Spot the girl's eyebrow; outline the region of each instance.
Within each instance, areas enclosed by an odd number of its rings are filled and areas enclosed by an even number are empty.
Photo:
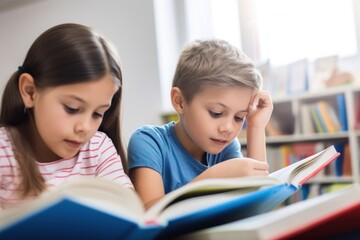
[[[74,95],[66,95],[69,97],[82,103],[86,103],[86,101],[81,98],[78,97]],[[111,106],[111,104],[106,104],[99,106],[99,108],[107,108]]]

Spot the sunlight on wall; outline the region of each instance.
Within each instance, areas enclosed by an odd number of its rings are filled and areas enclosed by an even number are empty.
[[[291,62],[305,57],[311,59],[326,56],[335,55],[342,56],[353,55],[357,53],[356,32],[354,17],[354,12],[352,0],[334,0],[330,1],[326,0],[294,0],[290,1],[286,0],[257,0],[256,9],[256,14],[259,38],[260,57],[263,59],[269,58],[274,65]]]
[[[225,2],[222,0],[185,0],[185,9],[187,36],[187,41],[189,41],[200,38],[200,39],[209,38],[220,38],[228,41],[239,48],[241,47],[240,28],[239,17],[238,0],[228,0]]]

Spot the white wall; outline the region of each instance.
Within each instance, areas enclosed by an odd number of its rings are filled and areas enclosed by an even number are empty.
[[[70,22],[80,23],[94,27],[101,32],[115,44],[119,51],[123,66],[124,88],[124,106],[123,115],[124,119],[123,130],[124,137],[127,141],[131,134],[136,128],[146,124],[159,124],[161,111],[161,90],[159,77],[154,20],[153,1],[147,0],[106,0],[102,1],[90,0],[44,0],[25,4],[24,6],[6,11],[0,11],[0,76],[1,90],[10,76],[23,61],[28,49],[37,36],[50,27],[61,23]]]
[[[155,23],[156,27],[157,50],[160,69],[159,67],[162,92],[162,108],[164,114],[174,111],[170,99],[170,92],[173,76],[175,71],[178,58],[186,42],[186,36],[184,15],[183,8],[183,0],[154,0]]]

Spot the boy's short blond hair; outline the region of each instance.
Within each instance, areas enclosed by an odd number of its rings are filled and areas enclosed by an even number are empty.
[[[240,86],[256,90],[260,89],[262,85],[262,78],[260,72],[255,68],[254,63],[248,56],[237,48],[226,41],[218,39],[213,39],[211,40],[197,40],[189,43],[181,53],[176,69],[173,81],[173,87],[178,87],[182,92],[186,101],[189,102],[193,99],[194,95],[201,91],[205,86]]]

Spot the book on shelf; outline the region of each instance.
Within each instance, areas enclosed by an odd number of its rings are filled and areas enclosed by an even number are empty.
[[[354,124],[353,128],[357,130],[359,130],[360,128],[360,96],[356,96],[355,98],[355,102],[354,107],[355,107],[354,114]]]
[[[321,118],[325,125],[328,133],[332,133],[337,132],[341,130],[341,125],[336,113],[334,109],[328,102],[324,101],[318,101],[316,105],[317,105],[318,110],[319,114],[319,118]]]
[[[343,189],[328,193],[287,206],[273,211],[226,224],[194,232],[183,236],[179,239],[185,240],[190,239],[204,240],[205,239],[238,239],[239,235],[243,239],[251,239],[274,240],[285,239],[289,240],[302,239],[359,239],[360,235],[360,186],[356,185],[351,185]]]
[[[300,191],[301,195],[301,200],[303,200],[313,198],[321,195],[324,194],[348,187],[348,186],[352,185],[352,182],[344,182],[326,183],[327,184],[316,182],[318,183],[307,184],[303,185]]]
[[[312,117],[310,111],[310,104],[304,104],[300,105],[300,115],[299,113],[301,128],[301,132],[304,134],[312,134],[316,132],[315,125],[312,119]]]
[[[343,94],[339,94],[336,96],[338,111],[338,113],[341,126],[341,130],[346,131],[348,130],[347,115],[346,104],[345,95]]]
[[[324,150],[272,173],[267,176],[257,176],[237,178],[207,179],[190,183],[168,194],[145,212],[141,201],[135,191],[112,182],[95,178],[86,178],[70,181],[55,189],[44,193],[37,198],[14,208],[2,210],[0,217],[0,239],[51,239],[55,236],[60,239],[73,238],[96,239],[169,239],[189,232],[227,223],[273,210],[281,204],[290,196],[300,189],[302,184],[336,159],[339,154],[333,145]]]
[[[333,106],[327,102],[323,100],[312,103],[302,104],[300,107],[301,128],[304,134],[321,133],[334,133],[348,128],[345,125],[347,121],[345,117],[341,115],[346,114],[346,111],[339,111],[338,115]],[[342,107],[338,104],[343,104],[340,96],[337,96],[337,102],[338,100],[337,107],[340,108],[344,108],[344,106]],[[340,120],[346,122],[341,124]],[[339,119],[343,117],[343,120]]]
[[[316,133],[323,133],[327,132],[327,130],[322,118],[317,107],[317,105],[318,104],[314,103],[309,106],[309,108],[311,117],[315,127]]]
[[[351,157],[351,153],[349,143],[346,143],[344,147],[343,160],[342,171],[342,175],[345,176],[352,176],[352,172]]]

